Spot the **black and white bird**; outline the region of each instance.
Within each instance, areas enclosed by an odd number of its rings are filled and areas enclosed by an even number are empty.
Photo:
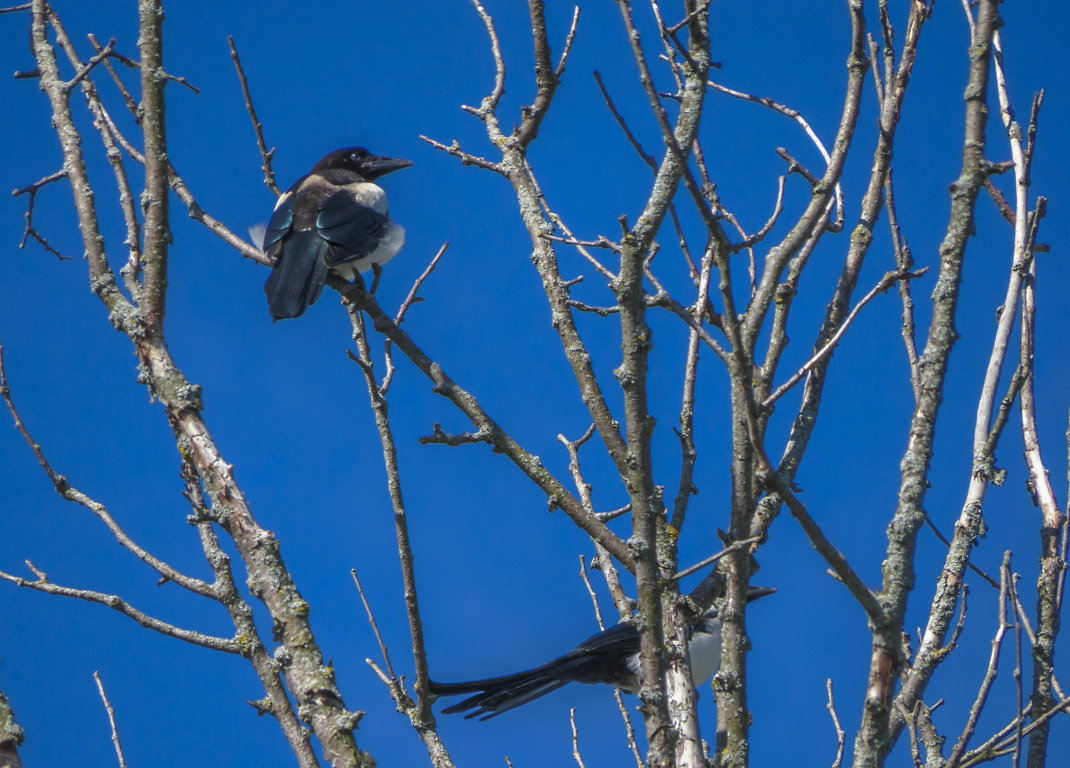
[[[547,694],[571,682],[608,684],[633,694],[639,690],[639,634],[634,622],[626,621],[595,634],[564,655],[536,668],[500,677],[457,683],[430,683],[431,693],[440,696],[471,693],[475,695],[442,710],[445,714],[468,712],[466,719],[477,717],[482,720],[494,717]],[[688,646],[693,684],[697,687],[709,680],[720,667],[722,621],[711,607],[692,628]],[[773,588],[752,586],[746,599],[750,602],[775,592]]]
[[[335,150],[323,157],[307,174],[296,181],[279,199],[263,234],[262,249],[276,261],[264,288],[273,320],[298,317],[319,297],[330,270],[352,281],[358,271],[366,271],[391,259],[404,244],[404,229],[390,219],[385,191],[373,182],[383,175],[413,165],[412,161],[374,155],[359,146]]]

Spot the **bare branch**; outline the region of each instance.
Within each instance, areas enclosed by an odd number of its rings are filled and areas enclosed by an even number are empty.
[[[839,182],[854,133],[861,104],[861,91],[868,65],[865,40],[865,25],[862,4],[859,0],[851,0],[848,5],[852,20],[851,51],[848,58],[848,82],[839,126],[825,174],[806,209],[782,241],[769,252],[752,300],[748,307],[741,338],[748,350],[752,350],[774,297],[781,274],[799,250],[812,239],[820,238],[826,229],[831,208],[835,203],[835,185]]]
[[[170,637],[213,650],[234,654],[241,654],[242,650],[241,644],[236,639],[216,637],[191,630],[183,629],[145,614],[117,596],[94,591],[61,586],[42,580],[31,581],[0,571],[0,578],[21,587],[25,587],[47,594],[72,598],[107,606],[131,619],[143,627]]]
[[[487,12],[479,0],[471,0],[472,4],[483,23],[488,33],[495,70],[494,86],[491,94],[484,99],[479,110],[468,107],[461,107],[478,116],[500,136],[500,131],[497,130],[497,122],[494,113],[504,93],[505,85],[505,67],[499,41],[493,20]]]
[[[569,30],[566,37],[562,52],[554,71],[555,76],[558,80],[564,72],[566,63],[573,44],[575,39],[580,13],[580,6],[575,6],[573,10],[573,15]]]
[[[111,736],[117,755],[117,757],[120,768],[126,768],[126,764],[119,737],[116,725],[114,711],[107,697],[101,680],[98,671],[93,671],[93,678],[106,711],[109,720],[111,731]]]
[[[569,455],[569,470],[577,490],[578,497],[586,510],[604,523],[626,514],[631,508],[630,503],[620,510],[607,513],[595,512],[591,494],[591,486],[584,480],[579,461],[579,448],[595,435],[595,428],[593,423],[579,439],[572,442],[559,433],[558,439],[566,448]],[[633,604],[621,587],[619,573],[606,549],[594,541],[596,555],[592,562],[592,568],[601,571],[621,620],[631,616]],[[597,603],[595,609],[600,628],[603,625]],[[625,711],[626,726],[630,729],[631,725]],[[589,584],[584,571],[584,580]]]
[[[184,495],[193,510],[193,516],[200,521],[196,525],[206,559],[215,576],[214,587],[219,601],[226,609],[235,628],[236,637],[241,638],[243,654],[249,661],[266,692],[266,698],[256,702],[248,702],[261,714],[268,714],[276,719],[301,768],[318,768],[319,764],[310,742],[310,733],[298,717],[282,679],[279,665],[264,644],[254,620],[253,609],[237,589],[228,555],[223,551],[213,528],[196,468],[188,457],[182,462],[182,477],[186,485]]]
[[[845,733],[841,726],[837,715],[833,698],[833,683],[831,678],[828,678],[826,685],[828,698],[826,707],[829,713],[833,723],[837,738],[837,749],[836,756],[832,764],[832,768],[841,768],[845,742]]]
[[[81,81],[85,79],[96,66],[106,58],[112,54],[116,40],[114,38],[109,41],[107,45],[103,48],[86,63],[73,78],[65,83],[63,87],[67,90],[73,90]]]
[[[958,766],[964,751],[974,731],[976,724],[996,676],[1000,650],[1006,630],[1011,626],[1007,621],[1006,608],[1011,579],[1010,566],[1011,553],[1008,551],[1004,553],[1001,572],[998,615],[999,619],[996,633],[993,639],[989,662],[977,696],[970,710],[965,726],[950,755],[946,764],[950,768]]]
[[[424,282],[428,279],[449,246],[447,241],[438,250],[422,273],[414,282],[409,292],[396,313],[394,320],[395,325],[401,325],[408,310],[412,305],[422,300],[416,295]],[[384,352],[387,369],[382,382],[379,386],[379,391],[384,397],[388,391],[395,370],[392,357],[392,346],[389,339],[384,339]]]
[[[226,243],[237,250],[242,256],[267,266],[272,266],[272,261],[261,250],[235,234],[224,224],[203,210],[182,178],[169,163],[168,169],[170,186],[187,209],[189,218],[201,223]],[[141,164],[145,163],[144,155],[133,146],[119,131],[111,117],[104,109],[103,116],[117,143],[132,159]]]
[[[166,294],[168,249],[171,239],[169,224],[169,163],[167,156],[163,88],[162,33],[163,11],[160,0],[143,0],[139,4],[139,30],[138,45],[141,62],[141,123],[144,151],[145,187],[140,200],[144,216],[143,273],[141,296],[138,307],[141,318],[150,333],[161,338]]]
[[[731,250],[735,252],[744,249],[751,249],[762,241],[772,230],[779,218],[783,210],[783,199],[786,181],[786,176],[779,176],[778,181],[778,189],[773,211],[770,217],[758,232],[753,235],[745,236],[741,242],[731,246]],[[755,288],[754,268],[752,263],[751,270],[752,295]],[[751,257],[753,261],[753,251]]]
[[[104,59],[103,63],[106,70],[109,74],[120,93],[128,109],[135,118],[135,120],[140,121],[140,111],[136,102],[130,94],[126,86],[116,72],[109,59]],[[103,51],[103,47],[99,43],[93,33],[86,36],[93,47],[98,54]],[[137,67],[136,63],[131,61],[125,57],[115,56],[115,58],[124,64],[133,68]]]
[[[971,768],[976,765],[1013,752],[1013,746],[1018,736],[1016,730],[1021,718],[1030,714],[1028,706],[1018,717],[991,739],[979,748],[968,753],[959,764],[959,768]],[[1033,723],[1021,730],[1021,736],[1028,736],[1039,728],[1043,727],[1056,715],[1066,711],[1070,711],[1070,697],[1066,697],[1041,715],[1033,719]]]
[[[889,289],[893,284],[899,281],[918,278],[928,271],[928,266],[915,272],[907,272],[899,271],[886,273],[874,288],[862,298],[825,345],[816,353],[791,377],[760,404],[763,409],[768,408],[801,380],[807,373],[833,350],[854,320],[866,304],[878,295]]]
[[[675,574],[674,579],[678,580],[707,567],[717,562],[732,552],[745,548],[760,541],[759,537],[752,538],[736,542],[713,555]]]
[[[599,236],[597,240],[589,241],[578,240],[573,238],[557,236],[552,234],[544,234],[543,237],[549,240],[575,246],[604,248],[620,254],[621,247],[604,236]]]
[[[1059,593],[1066,566],[1059,550],[1059,532],[1066,528],[1067,516],[1059,507],[1041,452],[1034,395],[1034,342],[1036,271],[1035,261],[1030,261],[1022,295],[1021,368],[1029,372],[1024,377],[1020,398],[1025,461],[1029,474],[1028,486],[1034,502],[1041,510],[1040,540],[1041,570],[1037,585],[1037,631],[1033,649],[1032,691],[1030,699],[1035,711],[1047,711],[1055,701],[1053,697],[1055,641],[1060,625]],[[1047,755],[1048,731],[1046,726],[1037,729],[1030,738],[1028,753],[1028,768],[1038,768],[1044,764]],[[1043,214],[1044,199],[1040,198],[1032,230]]]
[[[502,167],[494,163],[461,150],[459,143],[455,140],[448,146],[441,143],[424,135],[420,135],[419,138],[437,149],[460,159],[463,165],[474,165],[478,167],[498,173],[504,176],[506,173]]]
[[[603,619],[597,596],[587,574],[587,570],[584,555],[579,555],[580,571],[580,575],[591,600],[597,624],[600,631],[605,629],[605,625]]]
[[[551,209],[530,165],[525,158],[524,164],[527,177],[539,202],[548,220],[565,234],[568,239],[567,244],[574,245],[581,255],[586,260],[602,275],[610,281],[616,279],[616,275],[589,252],[586,244],[578,240],[559,214]],[[596,245],[613,250],[613,243],[600,235]],[[539,231],[538,236],[544,239],[554,241],[560,239],[547,232]],[[603,240],[610,245],[606,246],[600,245]],[[568,282],[564,287],[571,287],[572,282]],[[615,252],[619,252],[619,245]],[[575,281],[582,280],[582,276]]]
[[[909,279],[898,282],[898,289],[902,305],[902,324],[901,333],[907,355],[911,384],[916,402],[920,396],[918,376],[918,358],[915,335],[914,308]],[[898,270],[909,270],[913,268],[914,262],[911,252],[901,231],[896,210],[893,180],[893,170],[888,168],[884,186],[889,224]]]
[[[32,225],[32,219],[36,195],[40,188],[59,179],[64,179],[68,177],[67,169],[62,169],[57,172],[49,175],[28,186],[13,191],[11,196],[15,197],[25,194],[30,194],[25,215],[26,223],[23,235],[19,245],[19,249],[24,249],[28,238],[32,237],[49,252],[61,260],[69,260],[69,257],[62,256],[60,252],[51,246],[47,241]]]
[[[376,621],[356,572],[356,569],[351,569],[350,572],[356,587],[370,625],[372,629],[377,643],[379,647],[381,656],[388,672],[389,678],[393,683],[397,684],[397,677],[392,667],[389,657],[388,649],[384,643]]]
[[[919,398],[912,417],[910,443],[901,463],[902,474],[897,509],[888,529],[889,539],[884,562],[881,600],[890,622],[874,631],[870,673],[863,718],[856,743],[866,746],[855,758],[857,764],[884,759],[902,723],[892,721],[890,679],[884,675],[899,666],[900,631],[908,597],[915,581],[914,556],[917,532],[924,523],[924,499],[928,484],[928,469],[933,449],[934,428],[941,403],[949,356],[956,339],[955,318],[968,235],[973,229],[975,203],[984,177],[985,128],[987,120],[987,98],[992,34],[1000,22],[996,0],[981,0],[978,22],[969,50],[970,66],[965,96],[966,107],[963,157],[960,175],[951,187],[951,212],[941,248],[941,268],[933,294],[933,309],[926,347],[919,360]],[[945,563],[952,569],[936,588],[941,610],[931,612],[923,644],[913,666],[914,671],[899,693],[909,712],[922,693],[935,660],[928,648],[935,649],[951,620],[953,604],[970,547],[981,524],[979,503],[966,504],[956,528],[956,539],[963,547],[953,547]]]
[[[571,731],[572,755],[579,768],[586,768],[579,750],[578,741],[578,734],[575,722],[575,708],[570,708],[569,712],[569,716]]]
[[[252,122],[257,142],[258,149],[262,159],[262,170],[264,174],[264,184],[277,196],[281,194],[277,186],[274,172],[271,163],[275,152],[275,148],[268,150],[263,136],[262,125],[257,117],[246,77],[232,36],[228,36],[227,40],[230,52],[241,87],[247,111]]]
[[[0,344],[0,395],[13,419],[16,429],[29,446],[39,464],[51,481],[56,492],[64,499],[78,504],[91,512],[101,520],[121,545],[160,574],[163,580],[173,582],[193,593],[215,599],[215,591],[211,585],[181,573],[143,549],[130,539],[102,505],[70,485],[67,479],[52,468],[39,444],[32,439],[17,410],[10,393],[3,356],[3,346]]]
[[[623,542],[600,521],[587,513],[582,506],[541,464],[538,458],[528,453],[490,418],[472,395],[461,388],[435,363],[384,313],[375,300],[359,283],[349,284],[340,278],[332,277],[328,283],[341,291],[346,298],[372,318],[375,329],[390,339],[434,385],[434,391],[448,399],[466,415],[478,429],[472,436],[487,435],[495,448],[505,454],[548,495],[552,503],[560,508],[594,539],[604,544],[611,554],[630,569],[634,559]]]
[[[831,157],[824,145],[808,123],[797,110],[778,103],[767,97],[761,97],[728,88],[708,80],[708,86],[716,91],[733,97],[761,104],[797,122],[819,151],[824,159],[827,166],[831,161]],[[842,221],[844,205],[842,188],[838,179],[835,186],[836,191],[837,219]]]
[[[494,445],[494,441],[490,430],[455,434],[448,433],[443,430],[440,424],[434,423],[432,434],[419,437],[420,444],[439,444],[453,446],[457,446],[469,444],[484,443]]]
[[[831,544],[815,521],[811,518],[804,505],[800,502],[787,484],[771,468],[764,476],[769,485],[785,502],[802,527],[814,549],[822,556],[866,612],[870,622],[875,626],[880,626],[888,620],[882,607],[872,592],[849,564],[840,551]]]
[[[382,448],[395,526],[395,534],[402,574],[405,604],[411,639],[411,650],[416,673],[415,691],[417,698],[415,704],[406,692],[403,679],[399,679],[392,668],[388,653],[354,569],[352,575],[376,637],[389,677],[385,675],[370,661],[368,662],[386,684],[399,711],[407,715],[415,731],[422,741],[435,768],[453,768],[452,759],[437,733],[429,698],[429,675],[422,623],[420,616],[413,554],[409,536],[406,510],[401,489],[400,469],[384,391],[377,387],[364,320],[358,309],[347,300],[345,304],[350,318],[358,354],[350,357],[360,363]],[[443,246],[410,293],[408,303],[444,251]],[[403,303],[396,321],[402,321],[406,307]]]

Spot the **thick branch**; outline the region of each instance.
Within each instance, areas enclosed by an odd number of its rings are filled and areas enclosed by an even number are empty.
[[[159,0],[139,0],[138,6],[140,19],[138,44],[140,57],[141,95],[140,112],[144,144],[145,186],[141,201],[144,214],[143,280],[139,310],[147,329],[161,338],[167,282],[167,258],[170,239],[168,206],[169,166],[166,144],[166,127],[163,90],[166,80],[162,60],[162,32],[163,10]]]
[[[944,240],[940,246],[941,268],[933,295],[933,312],[926,347],[919,361],[919,395],[912,419],[909,444],[901,464],[902,476],[897,509],[888,530],[888,545],[883,570],[883,583],[879,599],[889,619],[886,625],[874,628],[872,660],[861,726],[855,739],[855,766],[880,766],[893,743],[889,727],[892,685],[900,665],[900,638],[908,595],[914,585],[914,556],[917,533],[924,521],[924,497],[929,484],[927,477],[937,416],[942,399],[949,356],[956,339],[955,318],[967,239],[973,231],[975,201],[986,172],[984,156],[988,82],[992,35],[1000,23],[997,0],[982,0],[969,54],[971,62],[966,92],[965,139],[961,174],[951,186],[951,213]],[[979,508],[964,509],[963,536],[980,527]]]

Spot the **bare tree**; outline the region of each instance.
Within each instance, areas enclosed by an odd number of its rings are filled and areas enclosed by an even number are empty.
[[[843,23],[851,28],[838,129],[827,145],[797,109],[716,82],[707,1],[689,0],[671,9],[617,3],[646,107],[658,127],[659,148],[645,147],[608,86],[598,77],[604,104],[651,175],[641,207],[620,216],[620,233],[598,233],[553,205],[532,154],[583,25],[578,7],[564,36],[554,40],[540,0],[529,0],[534,97],[514,115],[503,106],[507,58],[489,9],[472,3],[486,32],[495,74],[480,105],[463,107],[486,129],[486,147],[465,146],[446,137],[420,137],[460,163],[502,177],[512,190],[556,334],[591,426],[581,437],[558,436],[569,458],[569,478],[557,476],[465,386],[466,371],[447,371],[402,324],[446,249],[439,250],[396,312],[380,306],[375,285],[330,278],[351,320],[354,360],[363,374],[382,449],[397,538],[416,680],[411,686],[393,670],[383,639],[374,669],[438,767],[454,765],[431,710],[428,667],[398,454],[388,406],[399,353],[472,428],[450,433],[437,424],[423,442],[452,446],[487,445],[510,462],[586,535],[619,615],[639,626],[644,748],[628,735],[638,765],[745,767],[750,760],[746,596],[766,544],[779,528],[796,525],[858,605],[873,642],[850,758],[855,766],[882,766],[906,729],[913,763],[958,768],[1024,752],[1029,768],[1047,765],[1049,730],[1070,704],[1054,673],[1067,550],[1067,523],[1040,452],[1034,388],[1038,234],[1047,203],[1029,189],[1044,93],[1036,94],[1024,127],[1012,109],[1001,50],[999,0],[963,3],[970,34],[959,174],[950,185],[950,212],[938,252],[915,257],[896,213],[893,168],[897,135],[932,2],[909,0],[904,30],[895,30],[887,1],[847,0]],[[281,556],[285,545],[260,526],[203,413],[201,392],[169,350],[164,325],[175,196],[188,215],[246,258],[268,266],[270,258],[199,204],[166,149],[165,85],[185,82],[165,69],[161,2],[140,0],[137,59],[121,56],[118,42],[77,44],[45,0],[12,9],[28,13],[35,77],[48,101],[64,165],[15,193],[28,198],[25,236],[52,250],[32,221],[36,194],[50,184],[69,183],[85,251],[90,289],[137,356],[141,382],[161,404],[177,445],[187,499],[213,582],[182,573],[132,540],[102,502],[77,489],[48,459],[16,411],[18,383],[3,380],[2,394],[22,436],[59,494],[95,515],[123,547],[169,582],[223,606],[234,627],[229,638],[185,628],[140,611],[118,595],[54,584],[36,569],[31,577],[0,572],[13,585],[106,605],[158,633],[249,660],[265,692],[256,709],[275,718],[299,765],[353,766],[375,764],[353,735],[362,714],[349,707],[313,634],[308,605]],[[817,427],[834,351],[872,300],[894,288],[900,297],[907,372],[901,382],[913,400],[896,501],[888,526],[879,585],[843,553],[843,535],[803,502],[794,484]],[[940,407],[949,396],[948,371],[960,305],[974,299],[962,286],[964,260],[979,217],[1003,215],[1011,235],[984,247],[1009,254],[1006,289],[976,410],[969,484],[950,537],[925,514]],[[732,210],[720,197],[703,128],[711,99],[740,98],[793,120],[824,159],[824,169],[809,169],[785,149],[776,149],[786,164],[766,223],[752,233],[741,223],[758,215]],[[1019,410],[1031,503],[1039,507],[1040,568],[1034,597],[1023,596],[1008,551],[996,578],[972,563],[989,484],[1001,482],[994,454],[1015,409]],[[983,638],[986,628],[967,620],[964,583],[970,568],[991,584],[999,619],[990,656],[964,723],[938,729],[931,715],[941,699],[966,695],[929,689],[935,672],[968,633]],[[688,524],[699,458],[719,442],[731,443],[731,462],[716,471],[732,483],[720,552],[691,568],[680,562],[680,540],[705,533]],[[678,459],[655,462],[651,354],[656,332],[684,339],[675,412]],[[721,664],[715,682],[717,728],[700,721],[687,653],[690,626],[718,598],[724,624]],[[980,740],[978,729],[1009,630],[1017,647],[1031,651],[1032,670],[1016,670],[1015,716]],[[823,312],[800,313],[794,302],[803,275],[813,273],[816,252],[839,266]],[[628,502],[620,510],[598,510],[580,461],[601,450],[612,474],[596,483],[623,487]],[[720,435],[696,414],[703,378],[721,380],[729,391],[729,433]],[[232,40],[231,49],[263,163],[264,183],[277,194],[272,155],[252,103],[258,84],[247,80]],[[919,581],[918,540],[928,525],[947,549],[935,583]],[[107,247],[98,206],[113,204],[122,212],[126,253],[118,270]],[[881,218],[889,228],[893,269],[860,290],[863,268],[873,257]],[[930,607],[916,650],[911,647],[907,600],[915,591]],[[593,361],[591,337],[620,345],[612,380]],[[105,150],[114,179],[89,179],[84,152]],[[873,161],[853,190],[845,174],[848,156],[869,155]],[[935,277],[931,301],[916,322],[915,280]],[[846,740],[829,681],[828,705],[839,740],[834,766],[842,764]],[[560,259],[574,251],[584,259],[585,273],[569,277]],[[874,126],[859,120],[864,101],[875,97],[879,115]],[[73,95],[83,97],[96,136],[82,128]],[[116,85],[122,101],[106,102],[96,87],[102,78]],[[116,110],[133,114],[140,136],[124,134]],[[254,615],[261,608],[271,617],[272,639],[264,638]],[[772,419],[775,405],[792,409],[786,429]],[[701,569],[706,575],[695,587],[681,589],[682,578]],[[789,343],[788,325],[808,347],[800,353]],[[572,754],[584,765],[575,721]],[[882,338],[879,354],[903,355]],[[631,521],[626,536],[612,520]],[[792,519],[775,525],[785,505]],[[225,551],[238,553],[237,574]],[[805,189],[801,205],[791,185]]]

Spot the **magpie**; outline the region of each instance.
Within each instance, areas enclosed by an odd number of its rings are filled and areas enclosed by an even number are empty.
[[[358,271],[366,271],[391,259],[404,244],[404,229],[390,219],[385,191],[372,182],[383,175],[413,165],[412,161],[374,155],[359,146],[329,152],[280,197],[263,234],[262,250],[276,261],[264,287],[273,321],[300,316],[320,295],[330,270],[352,281]]]
[[[437,683],[429,680],[430,692],[438,696],[472,693],[476,694],[443,710],[444,714],[467,712],[466,718],[489,719],[549,693],[571,682],[608,684],[630,693],[638,692],[640,663],[639,658],[640,642],[639,633],[634,621],[628,620],[595,634],[567,653],[539,667],[509,675],[474,681],[454,683]],[[693,685],[697,687],[708,681],[719,668],[721,652],[721,621],[715,608],[710,608],[692,628],[688,645]],[[776,592],[773,588],[752,586],[747,597],[748,602]]]

